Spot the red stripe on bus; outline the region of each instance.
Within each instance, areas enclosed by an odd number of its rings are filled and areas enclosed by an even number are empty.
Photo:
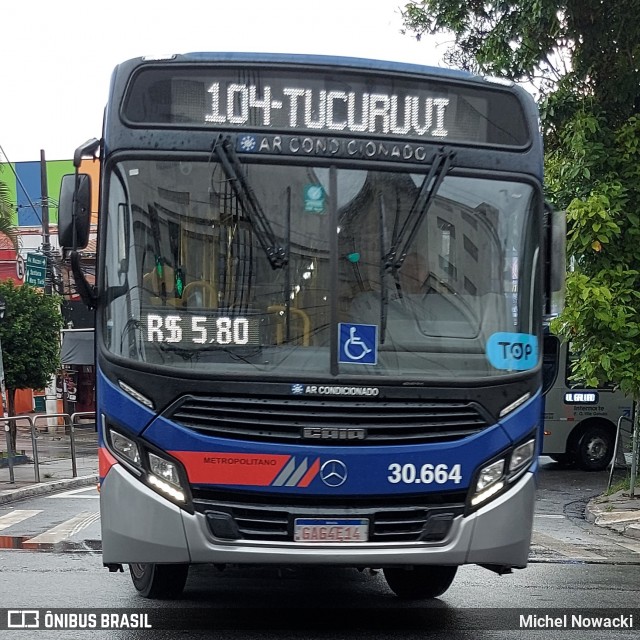
[[[320,468],[320,461],[318,457],[300,481],[297,486],[300,487],[307,487],[318,473]]]
[[[99,476],[101,479],[105,477],[112,466],[118,463],[117,459],[104,447],[99,447],[98,452]]]
[[[291,457],[290,455],[277,455],[213,452],[171,451],[170,453],[184,464],[190,483],[197,484],[215,484],[257,486],[269,486]]]

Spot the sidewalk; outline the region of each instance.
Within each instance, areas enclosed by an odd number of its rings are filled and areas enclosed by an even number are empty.
[[[41,482],[35,483],[34,464],[22,464],[14,467],[14,482],[10,483],[9,471],[6,467],[0,468],[0,506],[30,497],[46,495],[56,492],[93,485],[98,486],[97,457],[95,463],[95,472],[82,471],[87,475],[79,475],[74,478],[71,473],[70,460],[40,464]]]
[[[627,491],[619,491],[609,496],[603,495],[593,499],[587,504],[585,515],[586,521],[619,533],[627,537],[634,538],[640,541],[640,488],[636,488],[635,495],[632,499]]]
[[[27,420],[23,420],[18,426],[16,446],[17,455],[14,459],[13,478],[6,457],[6,444],[3,433],[0,450],[5,452],[0,460],[0,506],[26,498],[91,485],[97,485],[98,481],[97,434],[93,425],[76,426],[74,433],[75,459],[75,478],[71,453],[71,440],[67,430],[62,426],[48,427],[45,421],[39,420],[39,433],[36,441],[39,477],[40,482],[37,482],[35,459],[30,428]]]

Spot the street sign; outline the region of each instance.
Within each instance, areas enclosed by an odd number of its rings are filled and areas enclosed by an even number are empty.
[[[40,254],[32,253],[28,253],[27,256],[26,263],[27,267],[32,266],[36,267],[41,267],[46,268],[47,260],[46,256]]]
[[[47,265],[47,260],[46,256],[38,254],[31,253],[27,254],[26,265],[26,282],[31,285],[44,288],[45,284]]]
[[[45,283],[46,273],[46,268],[27,267],[26,272],[26,282],[31,285],[39,287],[44,287]]]

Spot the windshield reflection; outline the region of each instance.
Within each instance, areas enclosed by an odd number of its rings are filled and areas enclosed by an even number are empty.
[[[237,158],[221,152],[207,162],[129,160],[120,164],[110,180],[107,237],[106,289],[109,299],[103,324],[106,347],[113,353],[136,361],[216,372],[252,373],[266,371],[286,376],[329,373],[430,378],[454,374],[482,377],[505,374],[491,366],[485,354],[489,337],[506,331],[536,334],[530,319],[539,294],[530,282],[538,248],[529,244],[536,194],[529,184],[447,175],[448,163],[432,182],[430,175],[324,167],[238,164]],[[375,326],[375,362],[335,361],[338,330],[352,326]]]

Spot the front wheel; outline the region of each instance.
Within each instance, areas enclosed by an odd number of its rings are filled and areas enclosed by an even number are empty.
[[[452,583],[457,571],[457,566],[420,566],[409,569],[401,568],[384,568],[384,575],[388,585],[397,596],[403,599],[427,599],[436,598],[443,594]]]
[[[180,597],[186,583],[189,568],[189,564],[165,564],[143,563],[129,564],[130,573],[134,586],[142,597],[153,599],[172,599]]]
[[[600,471],[605,469],[611,461],[613,456],[614,442],[613,436],[609,430],[600,426],[595,425],[587,428],[579,439],[576,450],[576,455],[578,464],[581,469],[589,471]]]

